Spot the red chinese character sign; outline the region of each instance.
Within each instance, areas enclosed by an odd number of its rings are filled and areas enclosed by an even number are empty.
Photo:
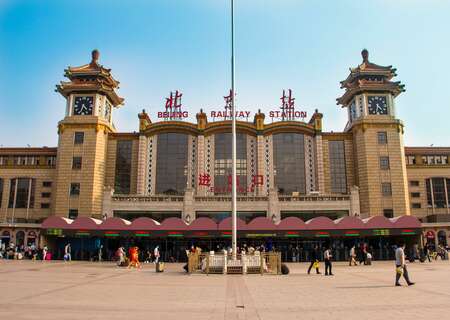
[[[165,111],[159,112],[158,113],[158,118],[163,118],[161,119],[168,120],[179,121],[189,116],[187,111],[182,111],[182,105],[181,101],[182,93],[177,90],[176,89],[175,93],[171,91],[169,97],[166,98],[165,107]]]
[[[283,121],[294,121],[301,118],[303,122],[307,115],[306,111],[295,111],[295,99],[292,94],[292,90],[288,88],[288,93],[284,89],[281,99],[280,97],[281,103],[280,111],[269,111],[269,115],[272,119],[275,118],[281,119]]]
[[[232,187],[232,176],[230,175],[227,176],[227,186],[211,186],[212,180],[210,174],[203,173],[199,175],[198,184],[199,187],[207,187],[209,192],[216,193],[231,193]],[[241,186],[239,176],[236,177],[236,184],[238,193],[245,193],[254,192],[256,187],[263,186],[264,184],[262,175],[253,175],[251,178],[251,186]]]

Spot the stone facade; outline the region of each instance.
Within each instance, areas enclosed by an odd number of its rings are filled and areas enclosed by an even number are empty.
[[[66,76],[71,80],[58,86],[58,91],[67,99],[66,116],[58,125],[58,148],[0,148],[0,175],[2,190],[0,216],[1,222],[39,222],[51,215],[67,217],[71,214],[100,218],[126,212],[138,216],[177,214],[190,224],[201,212],[227,212],[231,211],[230,194],[215,194],[215,134],[231,131],[231,121],[209,121],[202,109],[197,115],[197,122],[171,121],[152,122],[145,110],[139,114],[139,133],[117,133],[110,113],[124,102],[116,93],[118,82],[94,59],[89,65],[66,69]],[[246,163],[247,185],[254,187],[238,195],[238,212],[262,212],[275,222],[290,214],[331,215],[339,214],[360,216],[364,218],[376,215],[395,216],[412,214],[424,219],[430,215],[450,215],[448,204],[445,208],[429,207],[425,180],[434,177],[450,178],[448,159],[450,148],[404,148],[403,143],[403,123],[396,117],[394,100],[404,89],[400,83],[390,81],[395,75],[395,69],[374,65],[363,52],[363,63],[350,71],[349,77],[341,83],[345,92],[337,103],[348,110],[349,120],[343,132],[323,132],[322,127],[322,114],[316,110],[309,121],[282,121],[265,124],[263,112],[256,113],[253,122],[237,121],[237,131],[246,135]],[[187,160],[185,167],[186,185],[182,192],[158,194],[156,172],[158,151],[158,137],[159,133],[182,133],[188,135]],[[274,148],[274,136],[281,133],[302,134],[303,144],[305,192],[282,193],[276,183]],[[17,177],[35,178],[33,208],[10,208],[10,180]],[[337,174],[331,163],[336,160],[332,146],[335,141],[342,142],[344,165]],[[438,165],[429,165],[422,162],[423,155],[446,155],[446,162]],[[13,162],[19,156],[38,156],[41,160],[39,164],[27,165]],[[131,146],[124,157],[118,147],[119,141],[129,141]],[[92,106],[77,105],[78,97],[93,97]],[[338,175],[345,178],[343,190],[335,192]],[[79,183],[79,194],[71,194],[72,183]],[[76,132],[83,132],[83,142],[75,143]],[[210,178],[208,184],[200,185],[199,181],[204,174]],[[80,168],[74,168],[74,162],[77,157],[82,159]],[[120,192],[118,187],[125,180],[127,192]],[[51,187],[43,187],[44,180],[51,182]],[[408,162],[411,156],[418,161],[413,164]],[[39,207],[48,200],[49,208]],[[418,185],[411,186],[411,180],[419,181]]]

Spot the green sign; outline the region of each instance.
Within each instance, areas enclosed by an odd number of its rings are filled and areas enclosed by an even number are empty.
[[[61,236],[63,232],[62,233],[62,229],[47,229],[47,235],[50,235]]]

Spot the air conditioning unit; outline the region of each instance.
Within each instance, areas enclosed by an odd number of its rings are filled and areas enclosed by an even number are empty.
[[[292,192],[292,196],[295,197],[297,197],[301,194],[298,192]]]
[[[314,196],[319,196],[320,193],[317,191],[311,191],[310,190],[309,195]]]

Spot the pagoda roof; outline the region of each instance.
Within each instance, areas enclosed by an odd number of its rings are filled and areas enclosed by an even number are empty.
[[[400,81],[394,82],[390,80],[396,76],[396,69],[391,66],[381,66],[369,61],[369,52],[365,49],[360,53],[362,54],[363,62],[355,68],[350,68],[350,73],[346,79],[340,82],[342,89],[346,89],[346,91],[341,97],[337,99],[337,103],[342,105],[344,107],[351,100],[353,96],[362,92],[372,91],[373,92],[381,92],[386,91],[391,92],[395,96],[405,91],[404,86]]]
[[[114,89],[119,89],[119,81],[115,80],[112,75],[110,69],[104,67],[98,63],[99,54],[98,50],[92,50],[92,59],[90,63],[77,67],[68,67],[65,71],[64,76],[68,78],[71,81],[61,81],[59,85],[56,86],[56,91],[60,93],[65,97],[74,92],[101,92],[108,96],[108,97],[116,108],[117,107],[124,103],[124,99],[118,96]]]

